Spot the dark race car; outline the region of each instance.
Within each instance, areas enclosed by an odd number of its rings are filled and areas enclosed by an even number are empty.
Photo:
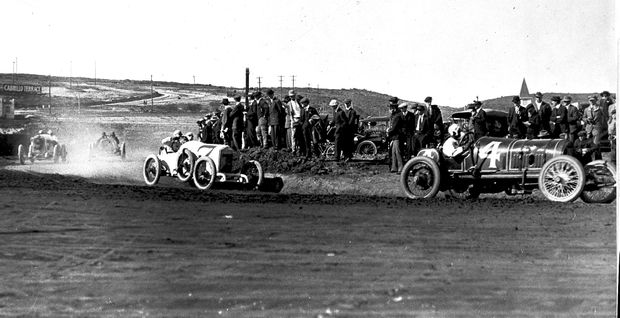
[[[475,198],[481,193],[527,194],[538,188],[548,200],[560,202],[569,202],[581,197],[583,201],[595,203],[609,203],[615,200],[616,175],[615,164],[607,161],[598,160],[582,165],[579,160],[572,156],[573,150],[569,141],[562,139],[548,139],[526,140],[490,137],[482,137],[458,157],[446,157],[437,149],[424,149],[405,164],[400,178],[401,188],[409,198],[432,198],[441,190],[452,196]]]

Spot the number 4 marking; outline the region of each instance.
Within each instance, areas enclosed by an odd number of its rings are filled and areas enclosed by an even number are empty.
[[[497,168],[497,163],[500,159],[500,156],[499,147],[501,143],[502,142],[497,141],[491,142],[483,147],[483,148],[479,150],[479,158],[483,159],[488,157],[489,161],[489,168]]]

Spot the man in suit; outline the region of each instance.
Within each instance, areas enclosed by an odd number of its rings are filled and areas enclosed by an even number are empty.
[[[280,142],[281,138],[280,133],[280,117],[284,110],[281,103],[278,99],[274,97],[274,91],[271,89],[269,89],[266,94],[267,96],[266,101],[268,105],[268,121],[271,139],[273,147],[277,150],[281,149],[281,145]]]
[[[573,142],[578,139],[578,132],[582,130],[581,124],[582,116],[581,110],[577,106],[573,105],[569,100],[565,105],[567,109],[568,139],[569,141]],[[596,95],[594,95],[594,100],[596,103]],[[571,96],[566,96],[569,98]]]
[[[287,106],[289,110],[291,118],[292,140],[292,149],[294,153],[301,155],[300,151],[305,145],[303,134],[301,118],[301,111],[302,107],[297,99],[298,96],[294,90],[289,90],[288,96],[291,98]]]
[[[594,95],[589,97],[589,101],[590,105],[585,109],[583,118],[586,125],[585,130],[587,134],[588,139],[592,138],[592,143],[598,147],[602,138],[603,133],[607,131],[607,122],[605,122],[603,112],[597,101],[596,95]],[[597,158],[601,158],[598,152],[597,153]]]
[[[318,116],[318,111],[314,107],[310,106],[310,100],[305,97],[300,101],[302,106],[301,112],[301,116],[302,128],[304,138],[304,144],[301,151],[303,155],[307,158],[311,158],[313,151],[318,158],[320,154],[318,150],[318,145],[314,145],[312,136],[313,130],[313,123],[311,122],[311,118],[316,115]]]
[[[470,130],[473,130],[474,138],[476,140],[488,134],[488,130],[487,123],[486,112],[482,108],[482,103],[479,101],[475,101],[468,106],[472,113],[470,120],[470,125],[469,123]]]
[[[414,143],[412,149],[412,156],[415,156],[419,151],[427,146],[431,138],[432,128],[430,120],[428,116],[424,105],[418,104],[416,108],[417,109],[416,113],[414,117]]]
[[[335,156],[335,161],[340,161],[341,155],[342,153],[344,158],[346,136],[346,125],[347,121],[342,108],[336,102],[336,106],[334,108],[334,116],[333,114],[334,122]]]
[[[241,101],[241,96],[237,94],[234,98],[236,103],[229,114],[229,118],[232,122],[231,127],[232,132],[231,145],[234,150],[240,151],[242,148],[242,140],[244,127],[243,118],[244,105]]]
[[[432,96],[427,96],[424,101],[426,104],[426,109],[431,126],[431,136],[429,141],[437,145],[441,145],[443,141],[444,131],[442,115],[440,110],[437,105],[432,105]]]
[[[225,145],[231,146],[232,132],[232,120],[230,115],[232,111],[232,107],[227,97],[222,100],[222,104],[224,107],[222,114],[221,120],[220,137]]]
[[[548,134],[550,131],[550,120],[552,109],[550,104],[542,100],[543,96],[542,92],[536,92],[535,97],[535,101],[527,105],[526,109],[528,113],[530,108],[534,108],[536,111],[540,119],[540,129],[545,130]]]
[[[260,144],[257,137],[256,130],[257,125],[258,127],[257,103],[255,99],[256,97],[256,92],[251,92],[249,100],[249,105],[246,106],[246,119],[245,123],[246,143],[246,147],[249,148],[259,146]]]
[[[508,133],[511,138],[517,138],[521,139],[525,138],[526,134],[526,126],[524,123],[528,121],[528,118],[526,108],[520,105],[520,101],[521,101],[519,96],[514,96],[512,99],[513,107],[509,109],[508,118]]]
[[[390,172],[395,173],[401,173],[403,166],[403,159],[401,150],[401,146],[405,139],[404,130],[405,120],[403,114],[403,108],[406,112],[408,105],[407,103],[402,103],[397,107],[399,108],[390,106],[390,122],[387,131],[387,135],[390,140],[390,146],[391,168]]]
[[[257,109],[258,125],[256,129],[257,135],[261,142],[262,148],[268,148],[268,133],[269,111],[269,105],[267,101],[263,98],[262,94],[259,90],[256,94],[257,99],[256,101],[257,105]]]
[[[352,99],[346,99],[344,103],[345,105],[344,109],[342,113],[345,118],[345,140],[343,152],[344,160],[347,161],[351,160],[353,155],[354,139],[355,133],[358,128],[358,122],[359,118],[356,111],[352,106]]]
[[[551,100],[552,112],[550,120],[551,127],[551,131],[550,133],[552,138],[566,138],[568,133],[567,110],[566,106],[562,104],[566,103],[570,104],[571,99],[568,95],[563,99],[567,101],[562,103],[562,99],[558,96],[554,96]]]

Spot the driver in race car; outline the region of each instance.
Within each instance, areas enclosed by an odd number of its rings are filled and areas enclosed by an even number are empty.
[[[459,159],[464,158],[466,154],[474,140],[472,132],[464,131],[457,123],[450,125],[448,129],[449,137],[444,143],[442,147],[442,151],[445,156],[450,158]]]
[[[101,147],[102,143],[107,140],[108,140],[108,136],[107,136],[106,132],[102,132],[102,133],[101,137],[97,140],[95,145],[98,147]]]
[[[173,136],[162,139],[162,144],[168,149],[175,152],[178,151],[179,147],[186,141],[187,141],[186,137],[184,137],[181,131],[182,130],[175,130],[172,135]]]

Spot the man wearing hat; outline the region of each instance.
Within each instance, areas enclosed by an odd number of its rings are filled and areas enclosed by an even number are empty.
[[[280,119],[281,115],[284,111],[281,101],[275,98],[273,89],[268,89],[267,93],[266,102],[268,106],[268,118],[269,130],[273,147],[277,150],[281,149],[283,147],[280,143],[281,138],[281,134]]]
[[[513,107],[510,108],[508,115],[508,133],[511,138],[517,138],[521,139],[525,138],[526,132],[526,125],[524,124],[528,119],[527,111],[524,107],[520,105],[520,97],[515,95],[512,99]]]
[[[232,119],[231,117],[232,107],[227,97],[222,100],[222,104],[224,108],[222,111],[221,122],[221,126],[220,130],[219,135],[223,143],[231,147],[231,143],[232,131],[231,132],[232,125]]]
[[[286,106],[290,109],[289,110],[291,118],[291,126],[292,150],[300,156],[300,147],[303,147],[303,134],[301,118],[301,112],[302,106],[298,100],[298,96],[294,90],[289,90],[288,95],[291,99]]]
[[[418,104],[416,107],[416,111],[414,115],[413,125],[413,129],[414,135],[413,142],[410,148],[411,156],[415,156],[421,149],[426,147],[431,140],[432,127],[429,119],[424,105]]]
[[[600,97],[601,97],[599,102],[600,108],[601,108],[603,113],[608,119],[611,117],[611,113],[610,106],[614,104],[615,102],[608,91],[604,91],[600,93]]]
[[[549,123],[552,109],[550,104],[542,100],[543,94],[540,92],[535,92],[535,101],[527,105],[526,109],[529,115],[530,111],[529,108],[534,108],[536,111],[540,119],[540,124],[541,124],[540,128],[548,132],[550,131],[550,127]]]
[[[584,165],[591,161],[595,159],[598,147],[593,143],[592,138],[588,138],[586,132],[582,130],[577,133],[578,138],[573,142],[574,156]]]
[[[550,120],[550,125],[551,129],[550,134],[552,138],[565,138],[568,133],[567,110],[566,106],[562,102],[562,98],[558,96],[551,97],[552,112]],[[568,103],[570,103],[570,97],[566,96],[565,99],[568,99]]]
[[[610,115],[610,117],[608,123],[608,137],[610,141],[611,147],[611,151],[610,155],[611,157],[611,161],[616,164],[616,109],[615,104],[611,104],[609,109]]]
[[[258,123],[256,130],[257,137],[261,144],[262,148],[267,148],[269,139],[268,135],[269,131],[268,127],[269,117],[269,104],[263,96],[262,92],[258,91],[256,94],[257,111]]]
[[[583,120],[585,124],[585,129],[588,138],[592,138],[593,145],[599,146],[603,132],[607,129],[603,114],[598,104],[596,95],[591,95],[593,96],[589,96],[589,105],[584,111]]]
[[[311,158],[313,151],[317,158],[320,154],[317,143],[313,141],[313,121],[310,120],[314,115],[319,116],[318,112],[315,107],[310,106],[310,100],[305,97],[300,101],[302,106],[301,113],[301,117],[303,136],[303,142],[300,146],[301,150],[301,154],[306,156],[306,158]]]
[[[244,125],[244,105],[241,101],[241,96],[239,95],[234,96],[235,104],[231,111],[228,119],[232,121],[231,128],[232,133],[231,138],[231,145],[234,150],[240,151],[242,148]]]
[[[424,101],[426,105],[426,109],[429,119],[431,126],[431,138],[434,142],[435,145],[439,145],[443,143],[444,129],[442,115],[440,110],[437,105],[432,105],[432,96],[427,96]]]
[[[567,110],[567,120],[568,128],[567,139],[573,143],[577,138],[577,133],[583,128],[581,123],[582,119],[582,113],[579,107],[572,104],[570,96],[566,96],[568,97],[568,101],[563,102],[563,103]]]
[[[345,117],[346,121],[346,133],[344,143],[345,148],[343,149],[343,153],[345,161],[349,161],[352,158],[354,150],[354,139],[355,133],[358,129],[359,117],[356,111],[352,106],[352,100],[348,98],[344,103],[345,106],[342,113]]]
[[[246,148],[250,148],[259,146],[260,144],[257,137],[256,129],[258,125],[257,105],[256,98],[256,92],[252,92],[249,96],[249,105],[246,106],[245,134],[245,140]]]
[[[404,129],[405,120],[403,116],[403,109],[406,113],[408,107],[407,103],[401,103],[398,108],[390,107],[390,122],[387,131],[387,135],[390,140],[390,146],[391,168],[390,172],[395,173],[401,173],[403,166],[403,160],[401,148],[405,140]]]
[[[399,100],[398,97],[391,97],[389,100],[389,107],[392,108],[398,108],[398,104]]]
[[[469,124],[470,129],[473,130],[474,140],[476,140],[488,134],[487,120],[486,113],[482,108],[482,102],[478,101],[475,101],[467,107],[471,109],[472,113]]]

